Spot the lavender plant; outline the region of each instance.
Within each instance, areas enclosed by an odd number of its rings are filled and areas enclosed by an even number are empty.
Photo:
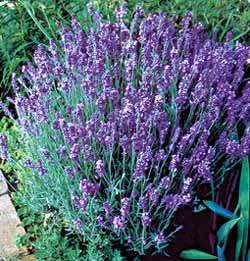
[[[165,252],[170,239],[174,233],[181,229],[181,224],[170,231],[171,220],[177,210],[188,204],[192,204],[198,185],[209,183],[216,187],[226,172],[242,157],[250,153],[249,117],[250,113],[250,82],[244,79],[244,71],[250,52],[249,48],[239,43],[232,45],[230,41],[232,36],[229,32],[223,44],[216,42],[216,32],[211,39],[200,24],[191,26],[192,14],[188,13],[179,24],[175,18],[169,22],[164,14],[151,14],[145,18],[142,8],[137,8],[130,25],[124,24],[125,6],[116,9],[116,23],[103,23],[101,16],[90,5],[89,10],[95,22],[94,26],[87,31],[83,31],[76,19],[72,17],[72,28],[60,28],[61,36],[60,47],[51,40],[49,51],[39,45],[34,54],[34,63],[23,66],[21,78],[13,77],[13,85],[16,91],[15,105],[18,115],[18,123],[22,130],[28,158],[19,162],[26,170],[25,184],[27,203],[30,207],[38,211],[55,211],[72,225],[88,242],[102,233],[109,233],[114,240],[141,254],[156,252]],[[5,148],[6,139],[2,137],[3,151],[7,157]],[[240,124],[241,134],[237,135]]]

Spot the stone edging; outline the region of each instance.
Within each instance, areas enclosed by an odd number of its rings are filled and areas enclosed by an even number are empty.
[[[6,180],[1,170],[0,171],[0,261],[6,260],[36,260],[34,259],[30,259],[14,258],[22,254],[27,254],[26,248],[18,249],[15,243],[15,238],[17,234],[21,235],[25,235],[25,230],[20,226],[20,220],[17,214],[14,206],[8,193],[8,188]]]
[[[1,170],[0,171],[0,196],[7,193],[8,192],[8,188],[5,177],[4,176]]]

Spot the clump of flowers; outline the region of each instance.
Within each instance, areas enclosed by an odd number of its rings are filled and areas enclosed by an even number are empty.
[[[72,19],[72,28],[60,28],[61,39],[58,46],[52,40],[48,51],[40,45],[34,53],[34,63],[23,67],[21,76],[18,80],[14,74],[13,82],[16,93],[15,104],[27,149],[30,172],[27,168],[26,188],[31,196],[29,204],[38,209],[42,207],[54,209],[73,225],[88,240],[100,233],[111,233],[114,239],[131,249],[141,254],[155,250],[164,251],[172,234],[169,230],[170,222],[175,212],[187,204],[191,204],[195,194],[195,190],[200,184],[212,182],[216,185],[223,174],[222,170],[229,169],[237,160],[250,152],[249,118],[250,114],[250,82],[244,79],[244,69],[250,54],[249,48],[239,43],[231,45],[229,33],[225,42],[219,43],[205,33],[202,24],[191,26],[192,15],[188,13],[176,27],[176,18],[169,22],[163,13],[146,16],[141,8],[137,8],[129,26],[124,23],[125,7],[117,8],[117,19],[115,23],[103,22],[101,16],[90,7],[95,23],[93,27],[84,32],[75,18]],[[241,125],[241,134],[237,135],[237,127]],[[5,140],[3,136],[0,143],[5,146]]]

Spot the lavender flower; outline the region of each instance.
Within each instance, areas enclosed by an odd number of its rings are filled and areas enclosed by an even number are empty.
[[[140,196],[139,202],[139,206],[144,210],[146,210],[148,207],[148,198],[146,196],[142,196],[141,198]]]
[[[81,220],[78,218],[77,219],[73,221],[73,223],[75,227],[77,230],[81,230],[83,228],[83,224]]]
[[[70,151],[70,158],[74,159],[74,160],[78,159],[81,149],[80,145],[76,143],[74,144],[73,145]]]
[[[69,167],[67,167],[66,166],[65,171],[67,175],[70,179],[73,179],[75,176],[73,168]]]
[[[170,178],[168,177],[163,177],[161,180],[160,184],[160,188],[164,189],[168,189],[168,188],[170,184]]]
[[[147,212],[145,212],[142,214],[141,221],[143,225],[143,226],[147,227],[151,225],[152,219],[149,213]]]
[[[41,177],[42,176],[46,174],[46,170],[43,166],[43,164],[41,160],[38,160],[37,163],[37,167],[38,173]]]
[[[90,182],[90,181],[86,179],[82,179],[80,182],[80,190],[87,196],[92,196],[98,193],[100,186],[98,184]]]
[[[26,167],[31,169],[32,167],[33,169],[33,165],[31,160],[30,159],[26,159],[24,162],[24,164]]]
[[[126,197],[121,200],[122,206],[120,210],[121,214],[123,217],[127,217],[129,215],[130,205],[130,199]]]
[[[157,243],[157,245],[163,244],[161,243],[164,243],[165,239],[165,237],[163,233],[161,232],[158,234],[157,235],[155,238],[155,242]]]
[[[98,215],[96,219],[98,223],[101,227],[104,227],[105,221],[103,216],[99,215],[99,217]]]
[[[126,225],[126,221],[125,221],[124,217],[120,216],[115,216],[113,219],[113,225],[114,229],[119,230],[120,230],[124,229]]]
[[[105,174],[105,168],[104,164],[102,160],[98,160],[96,163],[96,172],[99,178],[102,178]]]
[[[104,202],[103,207],[106,213],[106,214],[110,214],[112,212],[112,208],[109,202],[105,201],[107,202]]]
[[[74,206],[82,210],[86,210],[87,205],[88,203],[87,198],[83,197],[75,196],[76,195],[72,196],[72,202]]]

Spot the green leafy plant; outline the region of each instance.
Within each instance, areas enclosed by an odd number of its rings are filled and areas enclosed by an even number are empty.
[[[9,153],[13,156],[20,159],[21,158],[25,156],[24,147],[22,143],[21,141],[20,143],[20,132],[12,120],[6,117],[2,117],[0,121],[0,134],[4,134],[8,136],[8,140],[10,145],[10,148]],[[3,171],[6,178],[11,191],[15,190],[18,181],[17,174],[18,172],[21,176],[22,170],[21,172],[22,168],[17,164],[14,162],[8,162],[5,160],[1,160],[0,158],[0,169]]]
[[[85,260],[79,247],[77,242],[71,242],[69,238],[61,235],[59,227],[55,225],[50,225],[46,227],[41,227],[39,232],[40,232],[39,236],[33,244],[35,251],[35,255],[37,260],[69,260],[67,261],[76,260]]]
[[[225,261],[226,259],[224,255],[228,237],[230,233],[234,226],[237,226],[237,240],[235,248],[235,261],[242,260],[249,260],[249,256],[250,250],[248,250],[248,242],[249,220],[249,213],[250,183],[250,179],[249,162],[248,157],[245,157],[242,162],[242,166],[239,189],[239,195],[237,207],[236,207],[234,213],[222,207],[215,202],[211,201],[204,201],[205,205],[216,214],[230,220],[221,226],[217,233],[217,257],[199,250],[194,249],[186,250],[182,251],[180,256],[185,259],[217,259],[220,261]]]
[[[67,230],[67,223],[56,213],[35,213],[27,206],[22,193],[25,188],[19,188],[20,191],[13,193],[13,199],[18,210],[18,214],[21,219],[21,226],[26,229],[26,233],[23,235],[17,235],[16,242],[17,246],[21,248],[26,247],[30,252],[34,252],[37,260],[64,260],[68,261],[75,260],[88,260],[90,261],[95,260],[100,261],[105,260],[120,261],[125,260],[117,249],[113,249],[109,236],[105,235],[100,235],[89,242],[84,242],[82,238],[75,234],[73,234]]]

